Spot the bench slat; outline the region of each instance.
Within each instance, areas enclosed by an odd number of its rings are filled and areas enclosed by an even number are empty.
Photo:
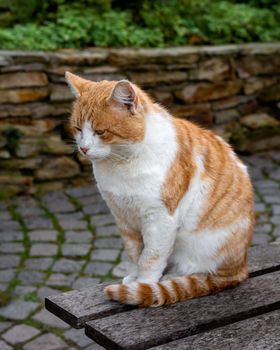
[[[45,308],[54,314],[70,325],[75,328],[82,328],[85,322],[95,319],[122,312],[133,309],[133,306],[125,306],[118,303],[111,302],[104,300],[103,288],[110,283],[103,283],[86,288],[80,290],[72,291],[49,297],[45,299]],[[272,271],[278,268],[280,269],[280,263],[279,259],[280,253],[280,245],[271,245],[264,248],[260,247],[254,247],[249,250],[249,265],[251,274],[261,274],[263,269],[265,273],[270,270]]]
[[[104,287],[112,283],[103,283],[97,284],[92,287],[76,290],[52,296],[45,299],[45,308],[70,325],[75,328],[82,328],[86,321],[97,318],[105,317],[105,316],[130,310],[134,307],[117,303],[113,303],[107,300],[105,300],[103,292]]]
[[[236,350],[264,350],[262,349],[276,350],[280,350],[280,311],[279,310],[239,322],[207,332],[185,338],[152,348],[154,350],[223,350],[227,349]]]
[[[250,275],[253,276],[260,275],[269,272],[280,270],[280,245],[273,244],[265,246],[259,246],[253,247],[249,249],[248,254],[249,267]]]
[[[207,330],[238,321],[280,308],[280,271],[271,273],[249,279],[236,288],[222,292],[212,296],[199,298],[165,307],[140,309],[130,311],[120,314],[111,316],[86,323],[86,334],[91,338],[108,349],[120,349],[139,350],[162,344]]]

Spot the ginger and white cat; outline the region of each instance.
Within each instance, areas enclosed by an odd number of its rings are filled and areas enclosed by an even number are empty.
[[[76,98],[70,120],[71,129],[81,153],[92,161],[94,173],[99,190],[113,213],[122,236],[126,250],[130,258],[135,264],[135,271],[124,279],[122,284],[114,284],[105,288],[105,294],[108,298],[122,303],[146,306],[158,306],[209,294],[234,286],[247,278],[247,249],[251,241],[254,224],[252,187],[245,167],[233,152],[228,144],[210,131],[202,129],[188,121],[174,118],[163,108],[154,102],[137,86],[125,80],[93,82],[81,78],[70,73],[66,73],[66,78]]]

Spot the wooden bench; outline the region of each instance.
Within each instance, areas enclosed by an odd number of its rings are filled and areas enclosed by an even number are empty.
[[[48,310],[75,328],[85,328],[86,335],[107,349],[126,349],[133,350],[152,348],[156,350],[182,349],[205,350],[233,349],[280,350],[280,245],[270,245],[263,247],[253,247],[249,251],[250,278],[239,286],[211,296],[199,298],[159,308],[136,308],[105,300],[102,291],[106,283],[102,283],[89,288],[64,293],[46,298],[45,305]]]

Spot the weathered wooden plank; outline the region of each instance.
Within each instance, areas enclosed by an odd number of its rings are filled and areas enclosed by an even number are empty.
[[[255,317],[207,332],[185,338],[152,348],[154,350],[223,350],[227,349],[234,350],[262,350],[266,349],[273,350],[280,350],[280,311],[278,310],[259,316]]]
[[[85,322],[95,319],[122,312],[132,309],[134,307],[120,305],[119,303],[106,301],[103,294],[103,289],[109,283],[103,283],[98,285],[75,291],[68,292],[57,295],[51,296],[45,299],[45,305],[48,310],[75,328],[82,328]],[[271,245],[264,247],[254,247],[249,250],[249,262],[250,270],[254,276],[255,275],[278,269],[280,269],[280,245]]]
[[[254,316],[280,308],[280,271],[267,274],[249,279],[235,289],[227,290],[221,293],[207,297],[199,298],[165,307],[155,308],[138,309],[96,320],[86,323],[86,334],[91,338],[108,349],[124,349],[135,350],[144,349],[169,342],[178,339]]]
[[[264,246],[258,246],[250,248],[248,254],[250,275],[255,276],[269,272],[274,272],[272,271],[280,270],[280,245],[271,244]]]
[[[75,328],[82,328],[85,322],[92,319],[99,318],[129,310],[133,307],[131,306],[122,305],[116,302],[112,302],[105,300],[103,292],[104,287],[111,283],[99,283],[92,287],[72,291],[49,297],[45,299],[45,308],[70,325]]]

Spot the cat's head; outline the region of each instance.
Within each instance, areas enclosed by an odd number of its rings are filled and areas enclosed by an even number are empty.
[[[143,142],[145,131],[145,115],[151,102],[145,93],[136,86],[127,80],[94,82],[86,80],[66,71],[66,79],[76,99],[73,106],[73,111],[70,120],[70,129],[77,143],[78,149],[82,154],[92,160],[103,159],[124,149],[128,152],[133,149],[133,145]]]

